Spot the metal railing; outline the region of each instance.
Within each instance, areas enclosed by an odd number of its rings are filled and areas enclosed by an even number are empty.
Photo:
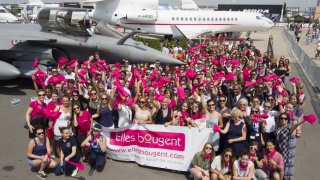
[[[310,82],[312,86],[316,86],[319,90],[320,86],[320,68],[311,57],[310,57],[298,46],[293,37],[285,28],[283,31],[283,33],[291,46],[293,53],[297,60],[297,61],[303,69],[304,73]]]

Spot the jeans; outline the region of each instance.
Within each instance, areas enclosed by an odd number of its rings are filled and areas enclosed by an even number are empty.
[[[71,172],[77,168],[75,166],[65,162],[64,161],[62,167],[60,163],[58,163],[58,164],[54,171],[55,175],[58,175],[56,176],[64,174],[67,175],[73,173]]]
[[[103,167],[103,166],[105,163],[105,157],[106,153],[105,153],[89,152],[89,159],[90,167],[93,168],[99,168]]]
[[[263,180],[267,179],[268,176],[267,175],[262,169],[255,169],[254,174],[257,180]]]

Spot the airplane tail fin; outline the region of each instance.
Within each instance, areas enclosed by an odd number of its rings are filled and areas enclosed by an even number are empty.
[[[181,0],[182,5],[181,6],[182,9],[191,10],[195,10],[199,9],[195,2],[192,0]]]

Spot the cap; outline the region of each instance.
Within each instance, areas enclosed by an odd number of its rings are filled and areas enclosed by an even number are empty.
[[[93,130],[100,131],[101,133],[102,129],[102,126],[99,124],[95,124],[92,128]]]
[[[52,68],[52,66],[47,66],[47,70],[51,70]]]
[[[150,64],[150,68],[155,68],[155,65],[152,64],[151,66]]]

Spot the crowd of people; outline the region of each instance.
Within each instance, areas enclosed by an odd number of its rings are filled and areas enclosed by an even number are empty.
[[[131,64],[127,59],[110,66],[107,61],[100,58],[99,53],[95,53],[82,63],[76,60],[69,61],[64,58],[59,58],[57,66],[48,66],[47,72],[37,71],[33,76],[34,86],[38,96],[37,100],[31,102],[26,114],[26,120],[29,132],[30,142],[28,146],[28,163],[34,167],[40,167],[37,175],[41,178],[47,178],[44,168],[55,168],[55,175],[63,174],[75,176],[81,165],[80,160],[90,165],[89,176],[93,174],[94,170],[102,170],[106,162],[106,138],[100,133],[103,126],[111,129],[125,127],[134,123],[143,125],[148,124],[156,124],[166,126],[184,126],[188,128],[209,128],[213,129],[213,141],[205,144],[202,151],[195,155],[190,166],[190,171],[195,179],[265,179],[269,177],[275,179],[292,179],[294,174],[294,166],[296,139],[301,136],[301,125],[307,118],[303,118],[303,109],[306,104],[306,96],[303,90],[304,86],[297,78],[290,78],[291,69],[289,59],[282,56],[278,59],[269,52],[262,53],[255,47],[254,42],[219,41],[215,42],[206,41],[201,44],[190,44],[187,49],[182,49],[179,45],[170,47],[164,45],[164,52],[183,61],[184,65],[177,66],[162,64],[159,60],[152,64],[143,63]],[[288,91],[288,86],[292,86],[293,92]],[[37,68],[37,58],[34,64]],[[60,162],[54,160],[59,158]]]

